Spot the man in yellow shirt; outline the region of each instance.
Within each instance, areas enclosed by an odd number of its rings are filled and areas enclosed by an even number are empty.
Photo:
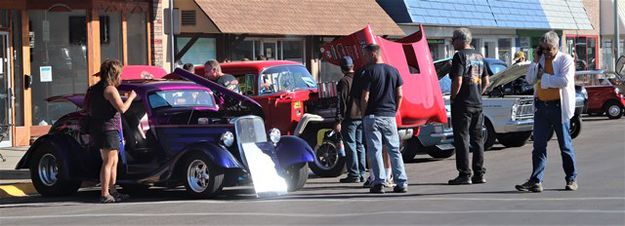
[[[569,120],[574,115],[575,101],[575,91],[574,84],[575,64],[571,56],[558,51],[559,43],[559,37],[555,32],[551,31],[544,34],[540,39],[540,45],[535,54],[534,61],[530,64],[526,80],[531,84],[535,84],[534,140],[532,156],[532,162],[533,168],[532,173],[528,181],[515,187],[519,191],[541,192],[543,188],[542,183],[547,160],[546,149],[549,135],[553,129],[557,135],[565,173],[565,190],[577,190],[578,186],[576,180],[575,154],[569,132]]]

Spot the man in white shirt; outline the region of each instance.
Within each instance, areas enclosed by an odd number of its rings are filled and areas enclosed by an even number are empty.
[[[520,191],[540,192],[543,190],[542,183],[547,160],[546,149],[550,130],[555,130],[560,148],[565,174],[566,190],[577,190],[578,186],[576,182],[575,153],[569,131],[569,121],[574,116],[575,100],[575,91],[574,84],[575,64],[571,56],[558,51],[559,43],[559,37],[555,32],[551,31],[544,34],[539,41],[539,47],[535,53],[533,61],[529,67],[526,79],[530,84],[534,84],[535,105],[534,122],[534,139],[532,156],[533,170],[529,180],[521,185],[516,185],[516,189]]]

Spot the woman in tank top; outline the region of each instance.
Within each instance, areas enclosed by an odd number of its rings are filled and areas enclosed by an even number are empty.
[[[89,132],[94,142],[94,145],[100,150],[101,156],[103,162],[100,171],[101,193],[100,202],[105,203],[119,202],[129,196],[116,191],[115,187],[117,170],[118,156],[121,140],[120,132],[121,128],[121,114],[128,110],[136,95],[135,91],[131,91],[126,101],[123,101],[117,89],[120,83],[120,76],[122,68],[122,64],[117,60],[106,59],[101,65],[100,74],[100,81],[88,89],[85,99],[86,101],[86,109],[89,114],[90,118]]]

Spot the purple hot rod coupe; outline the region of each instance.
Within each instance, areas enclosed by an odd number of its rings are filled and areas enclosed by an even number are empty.
[[[259,159],[246,158],[245,148],[256,149],[270,157],[271,165],[283,180],[290,191],[301,189],[307,180],[308,170],[307,163],[314,160],[312,149],[304,140],[294,136],[281,136],[275,128],[266,133],[261,106],[251,99],[228,90],[194,74],[178,69],[166,78],[178,77],[186,80],[164,80],[165,73],[161,68],[162,73],[148,76],[135,74],[146,70],[125,70],[122,74],[123,83],[119,86],[120,93],[135,91],[138,96],[126,113],[122,115],[123,126],[118,171],[118,184],[125,189],[143,189],[153,186],[174,187],[184,185],[189,194],[199,197],[212,197],[219,193],[224,186],[235,186],[253,183],[256,179],[250,169],[250,164]],[[48,134],[37,139],[17,165],[17,169],[30,169],[32,181],[38,192],[45,196],[69,195],[77,191],[83,181],[98,181],[101,160],[99,151],[92,147],[87,127],[88,116],[83,109],[60,117],[51,128]],[[83,94],[51,98],[48,101],[68,100],[80,108],[83,104]]]

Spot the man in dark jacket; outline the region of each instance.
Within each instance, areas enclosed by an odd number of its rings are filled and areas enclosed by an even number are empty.
[[[340,179],[340,183],[353,183],[364,182],[366,170],[365,165],[365,154],[363,142],[363,136],[362,115],[354,100],[351,95],[354,82],[354,67],[352,57],[346,56],[341,59],[340,67],[345,76],[339,82],[337,86],[338,102],[337,117],[338,121],[335,130],[342,133],[342,137],[345,148],[346,156],[346,167],[348,171],[347,177]]]

